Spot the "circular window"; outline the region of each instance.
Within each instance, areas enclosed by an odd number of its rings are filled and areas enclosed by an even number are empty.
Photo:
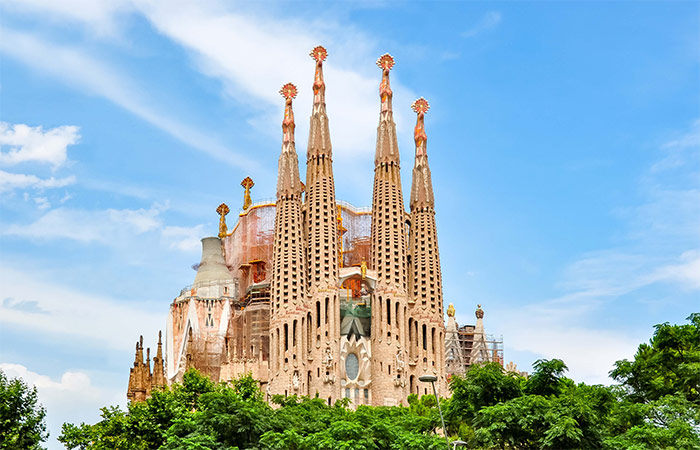
[[[359,370],[359,361],[357,355],[353,353],[349,353],[346,357],[345,364],[345,368],[348,379],[353,380],[357,378]]]

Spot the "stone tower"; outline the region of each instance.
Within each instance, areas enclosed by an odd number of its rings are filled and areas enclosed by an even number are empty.
[[[315,371],[308,368],[305,374],[308,390],[305,394],[312,396],[317,394],[324,399],[338,399],[338,388],[336,384],[339,346],[339,326],[340,314],[338,296],[339,242],[336,214],[336,204],[332,160],[332,151],[325,100],[325,84],[323,76],[323,63],[327,56],[327,51],[323,46],[316,46],[309,55],[316,61],[313,88],[313,102],[307,150],[307,164],[305,206],[305,215],[307,243],[307,285],[310,310],[306,317],[306,358],[317,363],[323,360],[322,367],[317,367]]]
[[[302,337],[303,322],[308,315],[309,310],[306,300],[306,261],[303,223],[302,218],[302,184],[300,178],[294,136],[295,124],[291,101],[296,97],[297,89],[293,84],[289,83],[282,87],[280,92],[285,99],[285,109],[282,127],[283,131],[283,143],[278,165],[278,176],[276,202],[276,211],[270,296],[270,378],[268,389],[272,394],[303,395],[308,392],[307,380],[304,376],[306,364],[302,355]]]
[[[412,176],[412,184],[410,202],[410,216],[411,228],[409,241],[410,255],[410,263],[409,267],[412,304],[409,322],[411,372],[411,382],[423,375],[437,375],[440,389],[446,389],[446,381],[444,377],[444,341],[445,331],[443,315],[442,282],[435,219],[435,205],[430,171],[427,153],[427,136],[425,132],[424,119],[429,107],[428,101],[420,97],[411,106],[417,117],[414,133],[415,149],[415,160]]]
[[[389,73],[394,64],[393,56],[386,54],[378,58],[377,65],[383,70],[379,91],[381,102],[376,144],[372,212],[371,241],[371,268],[377,272],[376,288],[372,302],[372,347],[374,362],[372,366],[373,404],[395,405],[406,397],[406,334],[408,321],[407,312],[409,301],[406,286],[406,217],[400,177],[400,159],[392,107],[392,93],[389,80]]]
[[[162,388],[167,385],[164,373],[164,368],[162,350],[161,334],[159,331],[159,337],[157,354],[153,362],[153,368],[151,372],[150,348],[146,348],[146,360],[144,363],[143,340],[142,335],[136,343],[135,359],[133,366],[130,370],[127,392],[127,399],[131,402],[140,402],[144,401],[151,396],[152,389]]]

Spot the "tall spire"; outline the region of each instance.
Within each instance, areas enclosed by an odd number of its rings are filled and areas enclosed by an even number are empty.
[[[323,78],[323,63],[327,57],[327,51],[323,46],[316,46],[309,55],[315,60],[314,93],[312,113],[310,118],[309,137],[307,149],[307,164],[305,201],[306,211],[305,229],[308,270],[306,274],[307,300],[310,310],[307,319],[310,325],[301,333],[308,333],[314,337],[315,342],[307,348],[304,357],[320,361],[329,354],[336,362],[339,358],[337,346],[330,346],[330,342],[340,342],[340,313],[338,297],[339,255],[338,223],[336,216],[336,203],[332,162],[332,148],[325,99],[325,82]],[[338,398],[340,388],[327,380],[335,379],[336,373],[327,373],[310,372],[307,379],[302,381],[303,392],[308,396],[318,395],[323,398]],[[312,326],[311,311],[323,311],[323,319],[319,316]],[[304,386],[305,380],[309,386]]]
[[[295,125],[292,107],[292,100],[297,94],[297,89],[292,83],[286,83],[279,92],[285,99],[285,111],[282,125],[283,133],[283,143],[279,161],[272,262],[272,272],[270,290],[270,345],[271,377],[269,382],[270,392],[276,394],[291,392],[290,377],[285,373],[291,367],[296,371],[303,362],[300,346],[303,341],[298,334],[302,330],[301,319],[306,315],[305,306],[305,289],[306,261],[301,199],[303,190],[299,174],[297,155],[294,142],[294,131]]]
[[[316,65],[313,88],[314,95],[313,106],[313,110],[312,114],[316,113],[321,107],[325,108],[325,82],[323,76],[323,70],[322,65],[327,57],[327,50],[322,46],[317,46],[311,51],[310,56],[316,61]]]
[[[381,102],[381,113],[393,110],[392,109],[392,103],[393,93],[390,87],[389,74],[394,65],[394,59],[390,54],[386,53],[379,58],[376,63],[382,70],[382,78],[379,90]]]
[[[380,121],[378,129],[375,159],[375,166],[381,163],[388,163],[399,164],[399,155],[395,125],[393,119],[392,103],[393,93],[390,87],[389,74],[394,65],[394,58],[388,53],[383,55],[378,59],[376,64],[382,69],[382,79],[379,86],[380,106]]]
[[[285,99],[285,107],[284,118],[282,123],[283,137],[282,151],[279,159],[277,193],[278,198],[283,197],[287,197],[301,194],[301,181],[299,175],[297,154],[295,148],[295,139],[294,135],[295,125],[294,116],[292,106],[292,101],[297,95],[297,87],[291,83],[286,83],[279,92]]]
[[[434,209],[434,198],[430,171],[428,163],[427,152],[427,136],[425,132],[424,117],[430,107],[427,100],[421,97],[411,104],[412,110],[418,114],[414,131],[415,151],[415,163],[413,171],[413,176],[410,203],[411,210],[429,208]]]

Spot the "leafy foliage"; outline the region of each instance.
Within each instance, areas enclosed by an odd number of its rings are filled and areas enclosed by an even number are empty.
[[[700,313],[693,313],[687,319],[691,323],[687,325],[671,325],[667,323],[656,325],[654,335],[648,344],[644,343],[640,345],[633,361],[623,360],[615,362],[615,369],[609,374],[629,389],[631,399],[638,402],[645,402],[658,400],[667,395],[681,394],[689,401],[700,406]]]
[[[700,315],[692,314],[689,325],[658,325],[649,344],[643,344],[633,361],[618,361],[612,375],[623,384],[615,386],[577,384],[565,376],[568,367],[559,359],[535,361],[530,377],[505,372],[499,364],[474,365],[463,377],[455,376],[450,380],[451,398],[440,400],[446,414],[448,434],[452,440],[460,438],[476,449],[586,449],[679,450],[700,448],[700,406],[697,399]],[[94,425],[64,424],[60,439],[69,449],[92,450],[114,449],[213,450],[273,449],[390,450],[445,449],[445,440],[435,432],[441,425],[434,396],[409,396],[406,407],[359,407],[352,411],[346,398],[330,406],[320,399],[277,396],[273,398],[274,408],[266,403],[256,381],[249,376],[217,385],[193,370],[187,372],[182,383],[154,393],[146,402],[130,404],[125,412],[116,407],[102,408],[102,420]]]
[[[36,388],[29,388],[25,382],[19,378],[9,379],[1,369],[0,372],[0,450],[33,450],[42,448],[39,444],[49,437],[44,422],[46,411],[38,402]]]

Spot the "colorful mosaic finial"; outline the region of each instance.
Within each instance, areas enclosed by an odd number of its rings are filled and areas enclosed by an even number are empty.
[[[287,83],[281,88],[280,93],[285,99],[285,109],[284,118],[282,126],[283,132],[283,144],[294,143],[294,131],[295,127],[294,116],[292,108],[292,100],[297,96],[297,89],[295,85],[291,83]]]
[[[378,58],[376,65],[382,69],[382,79],[379,90],[381,101],[381,112],[391,111],[392,107],[391,102],[393,95],[393,93],[390,87],[389,78],[389,73],[395,64],[393,57],[387,53]]]
[[[391,70],[393,67],[395,63],[394,58],[388,53],[384,54],[378,58],[377,63],[376,61],[377,66],[384,70]]]
[[[322,46],[317,46],[311,51],[310,55],[316,62],[315,74],[313,87],[314,97],[313,106],[324,104],[325,102],[325,84],[323,74],[322,65],[328,54],[326,49]]]
[[[224,202],[217,207],[216,211],[220,216],[219,228],[219,232],[218,237],[222,239],[227,235],[227,226],[225,221],[225,217],[230,211],[228,206]]]
[[[296,97],[298,91],[295,85],[291,83],[287,83],[281,88],[279,92],[286,100],[290,101]]]
[[[318,63],[322,63],[326,59],[328,54],[326,48],[322,46],[318,45],[320,46],[317,46],[311,51],[310,56]]]
[[[246,210],[251,206],[252,200],[250,194],[250,190],[255,184],[250,177],[247,177],[241,181],[241,186],[245,189],[244,194],[244,198],[243,209]]]
[[[416,147],[416,156],[424,156],[427,154],[426,147],[427,136],[425,132],[424,117],[430,107],[428,101],[422,97],[413,102],[411,106],[412,110],[417,113],[417,120],[414,131],[414,139]]]

